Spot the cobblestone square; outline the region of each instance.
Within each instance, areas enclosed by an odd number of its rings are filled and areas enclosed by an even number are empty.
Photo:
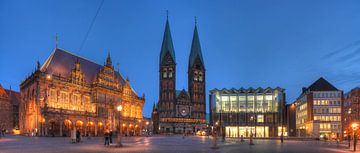
[[[350,152],[350,150],[346,148],[346,142],[338,144],[335,142],[309,141],[286,140],[282,145],[279,140],[254,140],[255,145],[251,146],[248,145],[249,141],[241,142],[237,139],[227,139],[224,143],[220,140],[218,141],[219,149],[215,150],[211,149],[212,144],[213,142],[211,137],[201,137],[189,136],[184,138],[181,136],[164,136],[142,137],[123,137],[123,148],[115,148],[113,144],[109,147],[105,147],[103,144],[103,138],[99,137],[89,139],[85,137],[81,143],[74,144],[70,143],[70,139],[66,137],[34,137],[12,136],[8,136],[0,139],[0,153],[116,153],[120,152],[149,153],[193,153],[197,152],[210,153],[220,153],[247,152],[251,153],[266,152],[272,153],[276,152],[307,153],[316,153],[325,152],[329,153],[338,152]],[[116,142],[116,138],[113,139],[114,143]]]

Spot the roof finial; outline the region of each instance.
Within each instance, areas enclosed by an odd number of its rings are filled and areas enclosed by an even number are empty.
[[[56,33],[56,39],[55,37],[56,41],[56,48],[58,48],[58,33]]]
[[[195,21],[195,25],[197,25],[197,16],[194,17]]]
[[[170,11],[166,10],[166,18],[168,21],[168,16],[169,12]]]

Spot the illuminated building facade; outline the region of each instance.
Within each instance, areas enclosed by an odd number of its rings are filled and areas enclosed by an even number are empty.
[[[285,97],[285,90],[279,87],[274,89],[270,88],[265,89],[261,88],[253,89],[254,88],[244,89],[245,88],[237,89],[221,89],[223,90],[214,89],[210,91],[210,124],[212,128],[218,131],[218,134],[228,137],[250,137],[251,132],[256,137],[274,137],[281,136],[282,132],[284,137],[287,133],[284,121]]]
[[[189,58],[188,69],[188,91],[184,90],[176,90],[176,62],[174,49],[168,20],[166,20],[165,30],[161,49],[159,65],[159,100],[157,106],[156,113],[152,115],[158,117],[153,119],[158,121],[154,121],[155,125],[159,124],[155,132],[164,133],[194,133],[207,127],[206,124],[205,115],[206,111],[205,88],[205,67],[202,55],[198,33],[196,24],[195,26],[191,49]]]
[[[352,89],[352,90],[344,95],[343,112],[342,110],[343,119],[342,123],[343,129],[343,136],[346,137],[350,134],[350,137],[353,133],[353,129],[351,126],[351,124],[360,122],[360,88],[359,87]]]
[[[23,134],[62,136],[69,136],[71,129],[79,130],[84,135],[102,135],[105,129],[116,131],[119,122],[120,114],[116,109],[117,105],[122,105],[122,133],[128,135],[136,135],[141,133],[139,123],[143,116],[142,112],[145,100],[143,94],[140,98],[132,88],[128,79],[124,79],[118,71],[114,70],[109,53],[104,65],[100,65],[84,58],[80,57],[62,49],[56,48],[51,54],[42,66],[38,63],[36,70],[21,83],[20,90],[22,101],[20,108],[20,129]]]
[[[302,94],[297,99],[295,102],[296,108],[296,133],[298,137],[324,138],[326,139],[337,138],[342,137],[341,111],[342,113],[342,100],[343,92],[335,87],[323,78],[320,78],[307,88],[303,88]]]
[[[19,111],[20,93],[16,92],[10,89],[10,90],[5,89],[0,85],[0,130],[4,129],[8,131],[7,132],[15,134],[18,134],[19,124]]]

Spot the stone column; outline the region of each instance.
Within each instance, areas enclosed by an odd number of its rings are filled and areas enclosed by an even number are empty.
[[[49,119],[45,118],[45,126],[44,124],[45,132],[45,136],[49,135],[48,134],[48,120]]]
[[[62,136],[63,136],[63,120],[60,120],[59,127],[60,125],[59,135]]]
[[[83,126],[84,130],[84,134],[86,137],[88,130],[88,121],[85,121],[85,124]]]
[[[94,126],[95,130],[95,136],[97,136],[97,130],[98,124],[99,123],[95,122],[94,123],[95,128]]]

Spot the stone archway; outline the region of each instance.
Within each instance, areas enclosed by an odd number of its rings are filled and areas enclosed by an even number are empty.
[[[84,122],[80,120],[77,120],[75,124],[76,128],[76,130],[80,132],[81,135],[84,135],[85,131],[84,126]]]
[[[97,134],[98,136],[102,136],[104,133],[104,124],[102,122],[98,122],[97,127]]]
[[[90,136],[95,136],[95,126],[94,122],[90,121],[91,122],[88,122],[86,127],[87,129],[87,134]]]
[[[68,119],[65,119],[63,122],[63,126],[62,131],[63,129],[62,134],[64,135],[61,135],[66,137],[67,136],[71,136],[71,132],[73,125],[72,121]]]
[[[48,134],[49,136],[53,136],[53,137],[57,135],[58,135],[58,134],[60,130],[60,125],[58,121],[54,119],[50,119],[48,123],[48,127],[47,125],[48,130]]]

